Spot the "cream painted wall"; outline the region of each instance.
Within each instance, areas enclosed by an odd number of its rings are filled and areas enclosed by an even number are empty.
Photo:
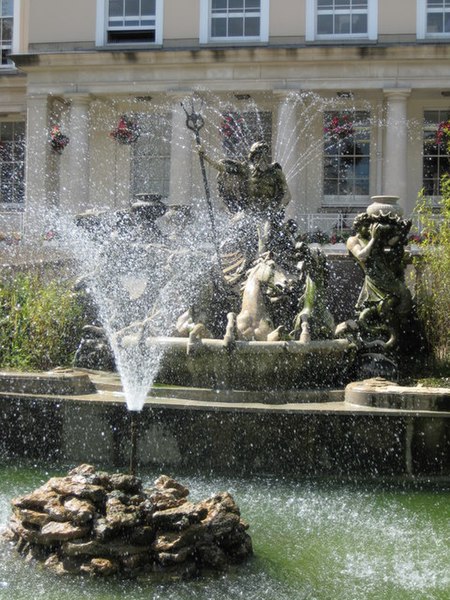
[[[269,28],[269,36],[305,36],[305,17],[306,15],[305,0],[296,1],[288,0],[270,0]]]
[[[199,0],[165,0],[164,5],[164,39],[198,39],[199,35]]]
[[[97,0],[33,0],[30,3],[30,43],[73,42],[93,42],[95,38],[96,14]],[[200,0],[164,0],[164,38],[168,40],[199,39]],[[304,36],[305,32],[306,0],[270,0],[269,35],[278,39],[283,37]],[[416,34],[416,0],[379,0],[379,35],[406,34]]]
[[[379,34],[416,34],[416,8],[417,0],[379,0]]]
[[[31,0],[30,5],[30,14],[29,43],[34,43],[95,41],[96,15],[96,0]]]

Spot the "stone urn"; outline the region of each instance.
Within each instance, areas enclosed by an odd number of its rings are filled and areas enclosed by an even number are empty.
[[[404,212],[402,208],[398,203],[399,199],[399,196],[383,195],[377,196],[371,196],[371,203],[366,210],[367,214],[374,216],[385,216],[389,215],[394,216],[402,216]]]

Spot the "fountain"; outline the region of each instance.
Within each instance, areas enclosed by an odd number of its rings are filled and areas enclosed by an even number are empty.
[[[233,468],[311,474],[319,463],[323,473],[347,474],[350,461],[364,471],[392,476],[403,470],[411,477],[419,468],[434,473],[426,450],[434,438],[437,469],[445,473],[446,425],[430,426],[433,411],[448,411],[448,396],[439,391],[425,409],[425,425],[418,415],[401,415],[403,405],[395,390],[397,413],[388,416],[385,382],[377,405],[377,390],[354,386],[336,409],[329,404],[334,392],[355,379],[379,376],[394,378],[412,343],[408,328],[414,313],[404,280],[404,252],[410,223],[402,217],[393,198],[376,198],[365,214],[358,217],[348,248],[364,271],[364,285],[353,318],[336,324],[328,308],[330,266],[324,253],[302,242],[297,224],[285,214],[289,204],[289,187],[281,165],[270,160],[266,143],[260,139],[249,141],[246,152],[216,160],[202,144],[200,133],[206,122],[193,101],[183,103],[187,127],[194,135],[205,192],[208,223],[184,206],[168,206],[155,196],[138,197],[128,210],[89,211],[77,216],[76,225],[61,221],[68,250],[81,250],[77,258],[83,273],[76,287],[92,316],[77,354],[77,367],[87,369],[90,380],[98,382],[103,376],[89,370],[102,366],[119,371],[122,383],[100,389],[123,395],[131,418],[125,419],[112,409],[106,420],[112,430],[122,429],[123,421],[130,425],[130,475],[111,476],[85,464],[63,477],[54,477],[30,494],[16,496],[9,537],[32,558],[41,558],[56,572],[133,575],[160,572],[181,576],[243,560],[251,554],[251,542],[234,500],[225,494],[214,496],[215,501],[186,502],[187,489],[176,481],[162,476],[152,487],[136,478],[142,428],[149,427],[144,408],[164,397],[174,404],[171,428],[164,421],[161,432],[193,429],[192,437],[182,445],[194,459],[201,444],[211,456],[202,466],[213,469],[219,460]],[[206,164],[218,171],[218,188],[227,211],[217,214],[211,202]],[[208,427],[191,419],[202,397],[211,404]],[[295,454],[299,435],[317,453],[313,460],[306,453]],[[304,406],[320,397],[327,413],[316,408],[307,413]],[[292,597],[292,585],[287,586],[267,598]],[[285,506],[271,509],[284,515],[296,498],[281,499]],[[355,571],[356,558],[347,552],[346,571]],[[90,389],[84,398],[102,404]],[[229,417],[216,405],[230,403]],[[261,420],[252,419],[252,411],[260,411]],[[310,582],[312,593],[319,597],[316,584]],[[269,416],[268,404],[280,409]],[[362,588],[354,583],[347,596]],[[388,589],[404,589],[390,581]],[[331,583],[322,597],[334,592]],[[247,413],[235,407],[242,401]],[[110,527],[104,539],[101,526]],[[184,535],[190,543],[176,542]],[[417,406],[409,399],[408,410]],[[140,560],[151,552],[151,560]],[[143,531],[149,534],[141,544]]]

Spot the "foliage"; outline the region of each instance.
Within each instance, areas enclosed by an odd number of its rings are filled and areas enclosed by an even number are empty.
[[[421,255],[415,259],[418,274],[417,281],[417,305],[431,351],[435,369],[450,365],[450,177],[446,173],[441,180],[442,197],[440,218],[436,218],[429,201],[421,194],[417,210],[422,229],[419,245]]]
[[[0,366],[5,367],[24,369],[46,370],[58,366],[70,366],[81,335],[82,319],[82,309],[71,291],[67,282],[55,281],[45,281],[42,275],[20,274],[13,278],[3,281],[0,287]]]

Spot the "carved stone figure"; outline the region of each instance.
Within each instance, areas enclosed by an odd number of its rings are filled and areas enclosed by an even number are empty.
[[[218,171],[218,190],[225,205],[231,214],[240,258],[240,263],[236,268],[236,257],[232,253],[224,262],[227,267],[234,263],[235,270],[227,269],[226,276],[229,281],[238,280],[256,257],[267,251],[276,251],[283,237],[282,232],[286,207],[290,200],[290,194],[284,174],[280,165],[270,161],[270,150],[267,143],[259,141],[251,146],[247,161],[242,162],[231,159],[215,161],[208,156],[200,145],[198,151],[205,160]]]
[[[411,293],[406,285],[404,273],[406,264],[405,249],[411,222],[392,212],[368,212],[357,215],[354,221],[355,234],[348,239],[347,248],[364,271],[364,282],[356,307],[357,319],[362,338],[367,340],[382,339],[386,348],[394,348],[399,344],[402,333],[407,327],[412,308]]]

